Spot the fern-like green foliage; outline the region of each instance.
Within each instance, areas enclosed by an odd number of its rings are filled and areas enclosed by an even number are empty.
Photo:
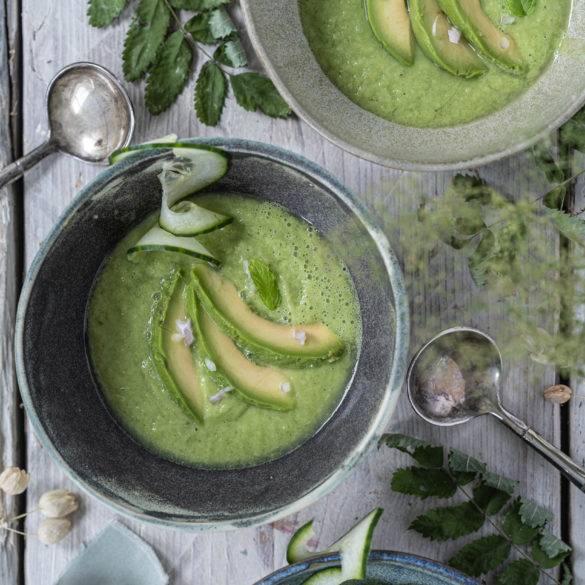
[[[399,434],[383,436],[379,444],[407,453],[418,465],[402,467],[394,472],[391,484],[393,490],[423,499],[434,497],[447,499],[459,492],[463,501],[431,508],[411,520],[410,529],[433,541],[455,540],[476,533],[486,525],[492,526],[492,534],[475,539],[461,547],[448,561],[450,565],[473,577],[477,577],[498,571],[495,581],[497,585],[537,585],[543,571],[560,565],[571,552],[570,546],[546,530],[553,518],[549,510],[532,501],[515,494],[517,482],[488,470],[485,464],[476,458],[454,449],[445,450],[442,446],[433,445],[420,439]],[[508,562],[514,550],[521,558]]]
[[[227,10],[231,0],[139,0],[129,26],[122,53],[124,77],[129,81],[138,81],[146,77],[145,103],[149,111],[156,115],[166,111],[177,99],[189,81],[196,55],[203,61],[195,85],[194,107],[199,120],[206,125],[213,126],[219,124],[228,94],[228,85],[231,85],[236,102],[249,112],[258,110],[271,117],[288,117],[292,112],[269,78],[258,73],[238,70],[247,65],[247,58],[236,27]],[[102,27],[110,25],[123,13],[127,0],[88,0],[88,19],[91,26]],[[212,56],[201,45],[215,46]]]

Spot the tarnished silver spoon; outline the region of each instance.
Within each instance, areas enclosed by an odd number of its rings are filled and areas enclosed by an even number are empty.
[[[585,492],[585,469],[503,407],[501,400],[502,357],[493,339],[480,331],[469,328],[457,327],[442,332],[424,345],[413,358],[407,374],[407,389],[409,398],[414,409],[423,419],[435,425],[450,426],[464,423],[478,416],[489,414],[494,416],[522,438],[526,442],[554,465],[572,482]]]
[[[53,79],[48,87],[46,100],[49,125],[49,137],[47,141],[0,171],[0,188],[19,178],[26,171],[52,152],[61,151],[87,162],[101,162],[117,149],[129,144],[134,128],[134,115],[131,103],[125,91],[114,75],[101,66],[87,62],[80,62],[65,67]]]

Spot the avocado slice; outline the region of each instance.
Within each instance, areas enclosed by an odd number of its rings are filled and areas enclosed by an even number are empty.
[[[440,8],[436,0],[410,0],[410,12],[412,25],[415,37],[419,45],[428,58],[441,68],[454,75],[466,78],[473,78],[482,75],[488,69],[463,38],[458,38],[454,32],[454,28]]]
[[[457,28],[461,30],[463,34],[472,46],[498,66],[512,73],[522,73],[525,69],[525,65],[518,47],[512,36],[500,30],[490,19],[484,11],[479,0],[438,0],[439,6]]]
[[[366,0],[366,10],[369,23],[376,38],[392,56],[402,64],[408,66],[412,65],[414,61],[414,43],[408,11],[404,0]]]
[[[161,296],[153,316],[153,324],[151,340],[151,353],[154,364],[164,386],[175,401],[189,417],[200,423],[204,421],[207,404],[207,396],[201,380],[201,373],[196,364],[191,347],[186,344],[184,339],[177,339],[177,320],[187,321],[186,301],[186,289],[182,275],[180,271],[176,271],[171,277],[163,289]]]
[[[256,405],[281,411],[285,411],[293,409],[296,403],[295,396],[289,380],[282,372],[271,367],[260,366],[248,359],[238,348],[234,342],[214,321],[207,313],[197,298],[195,291],[191,290],[189,297],[189,312],[196,325],[197,337],[216,366],[218,370],[233,387],[249,402]]]
[[[306,366],[308,363],[334,359],[344,351],[344,345],[340,338],[325,325],[321,323],[295,325],[276,323],[263,318],[252,310],[240,296],[235,286],[216,271],[201,263],[193,269],[193,283],[197,294],[205,309],[225,332],[262,360],[277,362],[294,366]]]

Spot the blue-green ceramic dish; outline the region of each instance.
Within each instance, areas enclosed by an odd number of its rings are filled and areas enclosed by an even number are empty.
[[[369,557],[367,569],[367,576],[378,580],[389,585],[478,585],[479,581],[463,574],[456,570],[440,563],[418,556],[404,553],[387,551],[372,551]],[[310,575],[323,568],[339,565],[339,554],[330,554],[309,559],[283,568],[260,581],[255,585],[301,585]]]
[[[405,372],[409,333],[406,296],[399,267],[384,235],[375,228],[354,196],[324,170],[304,158],[266,144],[230,139],[194,141],[219,147],[230,152],[230,170],[213,189],[277,202],[315,226],[345,262],[356,286],[361,311],[363,336],[355,369],[342,403],[317,433],[293,451],[273,461],[240,470],[197,469],[166,460],[134,441],[110,415],[92,374],[85,343],[85,314],[93,283],[104,260],[127,231],[160,206],[160,187],[156,174],[168,150],[143,151],[104,171],[77,196],[42,245],[27,275],[18,307],[16,334],[17,374],[23,401],[34,430],[47,451],[80,486],[120,512],[147,521],[189,529],[224,529],[272,521],[311,503],[338,484],[384,430],[394,410]]]

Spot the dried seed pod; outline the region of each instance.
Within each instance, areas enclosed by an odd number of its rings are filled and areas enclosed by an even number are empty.
[[[67,490],[61,489],[46,492],[40,497],[38,507],[43,515],[49,518],[62,518],[72,513],[78,509],[78,501],[75,495]]]
[[[544,391],[544,395],[545,399],[551,402],[558,404],[563,404],[567,402],[571,399],[572,395],[572,389],[568,386],[558,384],[560,385],[555,385],[548,388]]]
[[[29,474],[24,470],[14,467],[8,467],[0,475],[0,488],[8,495],[17,495],[22,493],[27,489],[30,478]]]
[[[38,529],[37,534],[39,540],[45,544],[55,544],[59,542],[68,535],[72,528],[72,524],[70,520],[66,518],[46,518],[41,523]]]

